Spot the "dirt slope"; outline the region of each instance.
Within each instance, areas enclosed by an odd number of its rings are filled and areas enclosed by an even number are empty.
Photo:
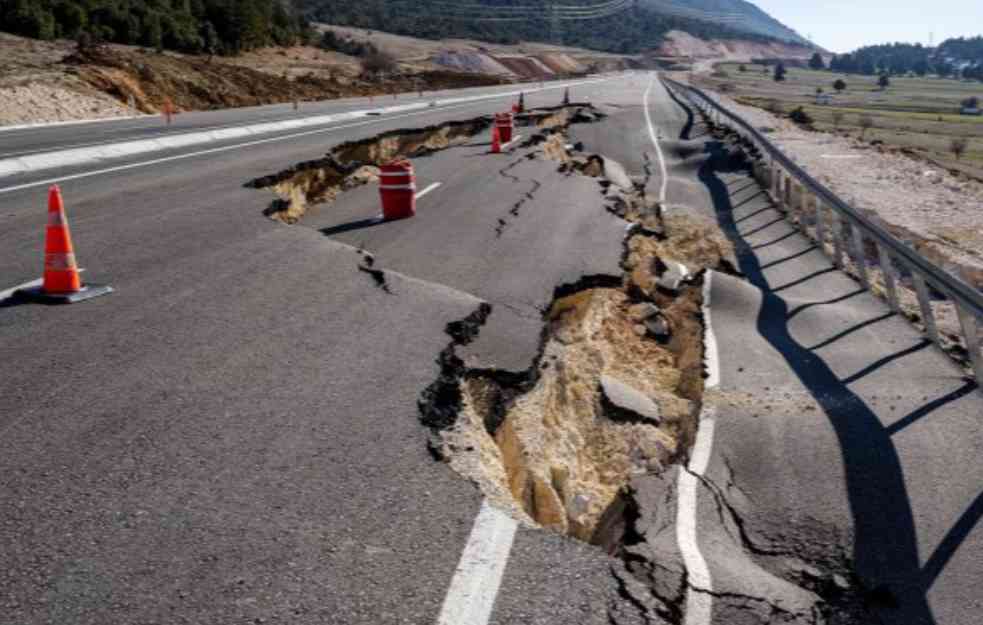
[[[406,68],[382,81],[363,79],[358,59],[310,47],[259,50],[234,58],[191,56],[172,53],[158,53],[131,46],[104,45],[81,52],[69,41],[41,42],[0,33],[0,125],[88,119],[159,112],[168,98],[178,110],[210,109],[377,94],[500,84],[506,79],[482,73],[467,73],[433,65],[414,70]]]
[[[742,40],[703,40],[681,31],[670,31],[667,35],[665,41],[655,54],[660,57],[683,58],[699,61],[749,61],[753,58],[773,58],[794,59],[811,57],[814,50],[806,47],[776,42],[766,43]]]

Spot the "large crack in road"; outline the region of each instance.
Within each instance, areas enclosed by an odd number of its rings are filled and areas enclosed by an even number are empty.
[[[654,539],[672,532],[673,523],[658,508],[671,508],[674,471],[685,470],[704,400],[704,356],[703,281],[707,269],[734,274],[738,265],[733,247],[714,220],[679,206],[666,214],[656,200],[644,193],[652,170],[646,160],[644,180],[627,180],[618,164],[566,142],[569,124],[593,122],[605,117],[590,107],[578,105],[530,113],[524,121],[538,129],[521,146],[535,149],[497,172],[510,185],[530,185],[503,216],[496,218],[495,236],[500,239],[541,187],[540,180],[526,180],[512,172],[529,157],[557,161],[557,174],[597,177],[604,209],[627,221],[620,275],[591,275],[555,287],[551,302],[542,311],[540,343],[533,364],[520,372],[467,366],[461,350],[477,339],[494,306],[484,303],[468,316],[447,326],[450,343],[438,354],[439,376],[421,393],[418,404],[421,422],[429,429],[429,451],[477,486],[490,502],[528,526],[548,529],[594,545],[616,559],[611,567],[627,605],[612,609],[611,619],[626,608],[647,622],[683,622],[686,590],[713,592],[691,586],[685,568],[651,546]],[[487,129],[492,120],[481,118],[418,129],[393,131],[336,147],[327,156],[251,182],[249,186],[272,189],[278,196],[265,214],[286,224],[299,222],[309,206],[331,202],[341,193],[376,179],[378,165],[393,158],[431,154],[464,142]],[[761,614],[762,624],[771,620],[816,623],[836,605],[855,604],[848,563],[815,562],[789,553],[766,553],[756,547],[744,530],[739,507],[730,504],[728,490],[701,476],[700,484],[716,505],[720,522],[732,531],[735,541],[788,582],[828,601],[812,611],[789,609],[764,597],[716,593],[723,606]],[[639,500],[646,479],[665,484],[665,500],[653,505],[662,520],[652,528],[653,502]],[[361,249],[359,269],[370,275],[378,287],[389,292],[385,274],[368,252]],[[730,166],[744,157],[730,154]]]

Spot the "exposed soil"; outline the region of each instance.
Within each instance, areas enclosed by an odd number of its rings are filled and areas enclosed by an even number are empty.
[[[424,128],[389,131],[368,139],[344,143],[334,148],[322,159],[304,162],[272,175],[255,179],[247,183],[248,187],[273,190],[277,197],[264,212],[269,218],[289,224],[299,222],[312,205],[330,203],[342,192],[377,180],[379,166],[396,158],[412,158],[448,148],[466,141],[488,129],[493,121],[489,116],[474,119],[445,123]],[[531,110],[521,116],[522,122],[534,125],[542,132],[555,133],[572,123],[590,123],[602,117],[588,105]],[[565,138],[556,133],[551,139],[555,149],[565,153]]]
[[[487,129],[493,123],[491,118],[483,117],[459,122],[449,122],[419,129],[404,129],[387,132],[365,140],[344,143],[334,148],[322,159],[302,163],[276,174],[252,180],[246,186],[257,188],[269,188],[278,196],[264,212],[270,218],[288,224],[294,224],[304,217],[309,206],[332,202],[341,192],[378,180],[378,166],[397,158],[411,158],[443,149],[460,143]]]
[[[444,71],[429,71],[416,75],[395,75],[382,82],[346,79],[342,74],[308,74],[292,79],[213,59],[210,63],[206,57],[184,57],[136,51],[124,52],[108,47],[101,47],[81,53],[76,53],[65,59],[65,63],[75,66],[78,76],[87,83],[125,102],[132,97],[138,109],[145,112],[157,112],[168,97],[179,110],[195,110],[257,105],[281,102],[316,100],[414,90],[421,88],[429,90],[501,84],[501,80],[493,77]]]
[[[130,46],[106,45],[79,52],[71,41],[40,42],[0,33],[0,125],[97,118],[159,112],[167,99],[179,111],[199,110],[407,92],[495,85],[508,81],[505,77],[451,70],[433,65],[415,71],[409,66],[379,81],[361,78],[358,59],[309,47],[259,50],[234,58],[196,56],[154,52]]]
[[[728,60],[732,61],[747,62],[754,58],[806,59],[812,56],[814,49],[780,42],[758,42],[742,40],[704,40],[679,30],[666,33],[664,43],[654,52],[655,56],[673,59],[677,62],[688,60],[696,71],[709,70],[713,63]]]
[[[693,440],[703,391],[702,270],[725,266],[734,251],[712,222],[682,215],[663,221],[659,205],[644,196],[644,182],[633,189],[613,191],[611,185],[601,185],[609,209],[633,223],[625,242],[623,276],[586,276],[577,283],[559,286],[545,316],[542,352],[529,370],[517,373],[468,369],[455,353],[456,341],[441,355],[442,375],[421,398],[421,418],[434,432],[432,450],[460,473],[477,484],[487,498],[525,523],[559,532],[619,553],[633,508],[627,491],[633,476],[656,474],[685,459]],[[568,111],[543,115],[538,121],[542,132],[526,142],[539,148],[534,157],[561,161],[561,172],[600,176],[604,157],[581,155],[565,146],[565,130],[577,113]],[[680,263],[686,264],[678,281],[665,280]]]

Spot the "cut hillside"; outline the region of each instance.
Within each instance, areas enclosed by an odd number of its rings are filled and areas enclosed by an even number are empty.
[[[434,65],[418,68],[404,67],[379,79],[362,76],[359,59],[306,46],[260,49],[235,57],[214,57],[154,52],[132,46],[112,45],[93,46],[82,51],[71,41],[42,42],[0,33],[0,125],[23,124],[101,118],[159,112],[168,99],[179,111],[212,109],[359,96],[501,84],[506,78],[480,73],[465,73]]]
[[[664,42],[656,52],[657,56],[675,58],[687,58],[695,60],[711,60],[749,62],[753,59],[808,59],[814,52],[815,48],[776,41],[758,41],[725,39],[719,40],[703,40],[682,31],[672,31],[667,34]]]
[[[537,79],[584,74],[589,72],[614,71],[636,66],[639,61],[634,56],[602,52],[576,47],[534,42],[519,42],[512,44],[491,43],[466,39],[430,40],[368,29],[317,23],[316,27],[320,32],[331,31],[340,39],[365,44],[370,44],[408,65],[419,68],[439,68],[525,79]]]

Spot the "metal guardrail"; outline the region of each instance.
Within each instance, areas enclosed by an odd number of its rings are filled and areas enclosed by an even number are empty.
[[[812,177],[740,116],[726,109],[700,89],[663,77],[664,86],[681,94],[706,114],[729,120],[736,131],[770,157],[771,189],[775,198],[793,212],[791,186],[796,183],[802,190],[799,223],[801,231],[808,236],[805,218],[810,193],[814,199],[816,238],[825,254],[825,233],[824,206],[831,209],[834,264],[843,269],[843,221],[847,222],[853,235],[847,243],[860,280],[867,289],[871,287],[864,248],[865,238],[876,245],[888,301],[894,311],[901,312],[897,292],[898,277],[894,266],[902,266],[911,274],[926,333],[934,343],[941,345],[940,338],[931,304],[929,285],[952,301],[957,311],[964,339],[978,383],[983,391],[983,355],[981,351],[980,330],[983,325],[983,293],[937,266],[845,202]]]

